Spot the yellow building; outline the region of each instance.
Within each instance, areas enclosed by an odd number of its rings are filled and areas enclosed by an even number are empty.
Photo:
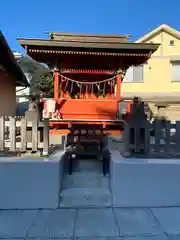
[[[125,98],[131,98],[134,96],[139,96],[146,100],[151,100],[174,101],[180,101],[180,32],[174,29],[167,25],[163,24],[157,28],[147,34],[136,41],[138,43],[156,43],[160,44],[159,48],[152,56],[150,60],[145,64],[143,66],[133,67],[128,70],[122,85],[122,96]]]

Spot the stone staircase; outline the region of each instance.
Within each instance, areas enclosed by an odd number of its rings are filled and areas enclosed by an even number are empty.
[[[74,167],[72,175],[67,175],[64,180],[63,187],[60,194],[60,202],[59,207],[70,207],[74,208],[83,207],[100,207],[111,206],[112,202],[112,196],[109,185],[109,176],[103,176],[101,163],[94,159],[80,159],[75,163],[78,163]]]

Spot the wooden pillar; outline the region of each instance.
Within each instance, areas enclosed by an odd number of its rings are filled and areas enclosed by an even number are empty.
[[[54,72],[54,101],[55,99],[57,103],[59,99],[59,74],[58,69],[55,69]]]
[[[5,119],[2,115],[0,118],[0,152],[3,152],[5,147]]]
[[[60,93],[59,98],[63,99],[61,98],[64,98],[63,85],[62,77],[60,75],[59,78],[59,95]]]
[[[109,92],[107,96],[108,99],[115,99],[114,92],[115,94],[115,90],[114,87],[115,87],[113,83],[113,86],[111,82],[110,84],[112,85],[108,87],[110,88],[108,90]]]
[[[116,85],[117,83],[116,88],[116,100],[119,101],[120,101],[121,95],[121,75],[117,75],[116,80]]]
[[[121,96],[121,76],[119,73],[116,78],[116,99],[117,105],[116,108],[117,106],[116,112],[117,110],[117,117],[119,114],[119,104]]]
[[[43,134],[43,156],[48,156],[49,152],[49,119],[44,119],[44,123]]]

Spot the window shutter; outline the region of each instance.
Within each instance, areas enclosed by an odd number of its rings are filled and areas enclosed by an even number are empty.
[[[180,81],[180,63],[173,63],[172,66],[172,81]]]
[[[133,82],[133,67],[131,67],[127,69],[123,82]]]
[[[137,66],[133,68],[133,82],[143,82],[144,76],[144,66],[142,65],[138,66]]]

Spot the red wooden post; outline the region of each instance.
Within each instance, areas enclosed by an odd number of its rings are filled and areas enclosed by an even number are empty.
[[[60,77],[59,80],[60,94],[59,98],[60,96],[60,98],[64,98],[63,85],[62,77]]]
[[[116,86],[116,100],[119,101],[120,101],[121,95],[121,76],[119,75],[117,75],[116,80],[117,85]]]
[[[56,101],[57,103],[59,99],[59,73],[56,69],[54,72],[54,98]]]
[[[107,96],[107,99],[115,99],[114,92],[115,92],[114,89],[114,85],[113,87],[111,82],[110,84],[111,84],[108,89],[108,93],[109,92]]]
[[[116,84],[117,82],[116,89],[116,94],[117,108],[117,115],[119,111],[119,103],[121,96],[121,76],[119,73],[116,78]]]

